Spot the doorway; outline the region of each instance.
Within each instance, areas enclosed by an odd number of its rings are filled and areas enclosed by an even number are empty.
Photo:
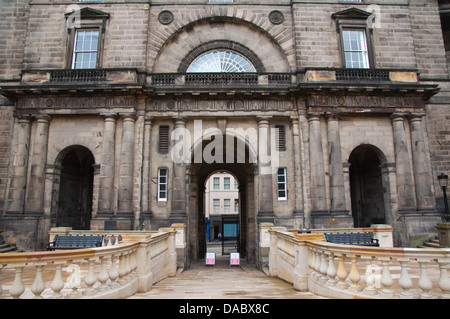
[[[60,156],[61,164],[61,170],[58,202],[57,203],[56,222],[56,227],[71,227],[78,230],[89,230],[92,210],[93,186],[94,169],[93,165],[95,162],[93,155],[87,148],[80,146],[72,146],[61,152]]]
[[[350,163],[350,178],[351,198],[352,212],[355,227],[370,227],[371,224],[383,224],[386,222],[385,211],[385,196],[384,192],[381,165],[384,157],[379,149],[371,145],[362,145],[355,148],[350,155],[349,161]]]
[[[205,221],[205,185],[209,178],[216,172],[227,172],[236,178],[238,184],[239,214],[237,228],[235,228],[237,240],[237,248],[241,258],[246,258],[247,263],[255,263],[256,257],[255,205],[254,178],[255,164],[250,162],[250,158],[248,146],[245,141],[241,140],[235,136],[227,137],[223,136],[222,141],[233,140],[234,146],[234,159],[230,160],[230,156],[227,157],[226,151],[223,152],[223,161],[216,161],[212,163],[207,163],[203,160],[200,162],[193,162],[190,166],[190,170],[189,174],[190,178],[189,186],[190,200],[188,223],[189,231],[189,250],[190,260],[196,262],[204,258],[207,251],[207,227]],[[237,159],[237,151],[239,143],[244,143],[246,155],[244,161]],[[223,225],[216,223],[210,223],[209,231],[214,230],[223,232]],[[204,141],[196,146],[196,152],[201,151],[208,145],[208,141]],[[219,235],[209,232],[209,239]],[[230,209],[233,209],[235,203],[230,200]],[[239,146],[239,150],[244,149]],[[225,146],[223,150],[228,150]]]

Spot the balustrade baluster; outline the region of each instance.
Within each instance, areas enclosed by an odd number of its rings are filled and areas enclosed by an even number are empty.
[[[337,283],[337,287],[341,289],[346,289],[348,286],[346,282],[345,281],[346,279],[348,274],[344,263],[345,255],[341,254],[339,254],[338,257],[339,265],[338,263],[337,277],[339,278],[339,282]]]
[[[121,284],[125,284],[127,281],[125,277],[126,275],[125,258],[124,253],[122,253],[119,257],[119,283]]]
[[[327,273],[328,265],[326,259],[325,251],[323,249],[320,253],[320,259],[321,261],[319,270],[321,275],[319,279],[320,281],[324,283],[328,280]]]
[[[134,278],[137,276],[136,271],[137,267],[136,254],[136,250],[133,250],[130,256],[130,265],[131,277]]]
[[[40,262],[38,263],[34,263],[35,269],[36,267],[36,272],[35,279],[31,287],[31,290],[35,296],[34,295],[33,299],[44,299],[40,296],[45,289],[45,285],[42,274],[43,269],[47,264],[47,262]]]
[[[126,273],[125,278],[128,282],[131,279],[129,275],[130,275],[131,271],[130,262],[130,254],[128,251],[125,255],[125,269]]]
[[[335,286],[337,282],[336,279],[337,271],[334,262],[334,256],[333,252],[329,252],[328,255],[328,265],[327,272],[328,280],[328,284],[332,286]]]
[[[50,298],[53,299],[58,299],[63,297],[63,296],[60,292],[64,287],[64,281],[62,275],[62,268],[65,263],[65,261],[61,262],[54,262],[55,267],[56,265],[55,275],[51,285],[51,289],[52,289],[54,293]]]
[[[380,293],[386,298],[393,298],[394,296],[394,292],[391,288],[393,284],[394,283],[391,275],[390,272],[389,266],[391,258],[387,257],[380,257],[379,259],[382,263],[382,269],[381,284],[382,284],[384,288],[382,289]]]
[[[88,261],[88,272],[85,278],[85,283],[87,287],[83,292],[84,295],[88,295],[89,296],[94,294],[95,292],[95,288],[94,290],[93,286],[97,280],[95,274],[94,268],[95,266],[96,258],[89,258]]]
[[[101,269],[99,273],[98,279],[101,284],[100,283],[99,290],[101,290],[101,291],[106,289],[108,285],[107,284],[108,279],[110,278],[108,272],[107,273],[107,268],[108,256],[102,256],[100,257],[101,265]]]
[[[437,261],[439,265],[440,269],[440,276],[438,281],[438,285],[443,292],[443,294],[439,297],[445,299],[450,299],[450,279],[448,275],[448,269],[450,261],[448,259],[444,260],[440,260],[438,259]]]
[[[418,258],[417,260],[419,264],[420,270],[420,276],[418,282],[418,284],[423,293],[419,294],[421,299],[432,299],[433,297],[429,292],[432,288],[433,287],[432,282],[428,276],[427,269],[427,265],[429,264],[429,260],[421,259]]]
[[[110,267],[109,277],[111,281],[109,287],[112,288],[117,287],[118,285],[117,278],[119,277],[117,261],[118,257],[118,255],[112,255],[111,260],[111,269]]]
[[[3,292],[3,288],[2,290],[1,282],[0,284],[0,296]],[[4,265],[0,264],[0,273]]]
[[[72,274],[67,278],[68,287],[73,290],[69,293],[68,297],[71,298],[76,298],[80,297],[81,294],[79,290],[77,290],[81,288],[81,278],[79,262],[80,264],[83,260],[73,260],[72,263]]]
[[[311,271],[312,269],[311,275],[314,279],[315,273],[316,257],[315,249],[311,249],[310,252],[312,257],[310,267]]]
[[[321,262],[320,253],[317,249],[315,252],[316,256],[315,269],[315,279],[320,278],[320,268]]]
[[[352,255],[350,256],[351,262],[351,268],[349,276],[351,283],[350,287],[348,288],[350,291],[357,292],[361,291],[361,287],[357,284],[360,280],[360,275],[357,266],[357,262],[358,256],[354,255]]]
[[[16,264],[14,265],[15,271],[15,278],[13,283],[9,291],[9,293],[14,299],[18,299],[25,289],[23,282],[23,275],[22,277],[24,267],[26,266],[26,262],[21,264]]]
[[[399,280],[399,285],[404,290],[400,292],[400,299],[412,299],[413,297],[413,293],[408,289],[411,289],[413,285],[412,281],[410,278],[407,265],[409,261],[409,259],[397,259],[400,263],[401,267],[401,274]]]
[[[368,263],[366,269],[364,277],[364,279],[366,283],[366,287],[363,292],[368,295],[376,295],[378,292],[376,288],[375,287],[375,276],[373,271],[372,258],[373,257],[366,257],[367,260],[368,258]]]

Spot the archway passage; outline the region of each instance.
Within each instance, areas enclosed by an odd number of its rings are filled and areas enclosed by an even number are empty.
[[[238,158],[237,151],[238,140],[233,137],[234,145],[234,158],[233,160],[223,151],[223,161],[216,161],[212,163],[208,163],[204,161],[191,164],[190,173],[190,209],[188,225],[189,229],[190,260],[196,262],[205,257],[206,249],[206,237],[204,197],[205,195],[205,184],[208,179],[214,172],[221,171],[227,171],[237,179],[239,187],[239,249],[241,258],[246,258],[247,263],[255,263],[256,245],[255,222],[254,164],[250,162],[247,144],[245,148],[246,155],[245,162]],[[209,141],[202,141],[204,142],[196,147],[203,152]],[[231,140],[224,137],[223,140]]]
[[[58,204],[56,218],[56,226],[71,227],[74,229],[86,230],[90,229],[90,223],[92,210],[93,182],[94,169],[93,164],[95,163],[93,155],[87,148],[80,146],[75,146],[67,149],[59,155],[62,156],[61,167],[62,165],[61,173]]]
[[[384,224],[386,219],[385,214],[385,201],[383,189],[382,171],[380,166],[383,162],[381,152],[373,146],[369,145],[361,145],[354,149],[350,155],[349,161],[351,165],[350,170],[351,204],[355,227],[368,227],[372,224]]]

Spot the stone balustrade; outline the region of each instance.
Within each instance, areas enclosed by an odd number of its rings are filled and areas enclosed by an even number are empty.
[[[269,230],[270,236],[269,269],[271,276],[278,277],[291,283],[297,290],[310,292],[323,296],[334,298],[361,298],[370,299],[381,298],[417,299],[450,298],[450,281],[448,270],[450,263],[450,249],[440,248],[406,248],[357,246],[334,244],[326,242],[322,239],[322,234],[297,234],[282,228],[273,227]]]
[[[151,289],[153,284],[165,278],[176,274],[177,266],[177,257],[175,241],[176,228],[164,228],[156,232],[142,231],[110,231],[105,234],[106,242],[103,247],[96,248],[55,251],[0,254],[0,269],[3,273],[2,278],[7,278],[7,271],[14,279],[12,283],[0,282],[0,298],[94,298],[98,299],[107,298],[124,298],[139,292],[145,292]],[[54,229],[49,236],[53,236],[57,233],[70,233],[74,234],[91,233],[95,231],[73,231],[69,229]],[[2,295],[2,284],[8,292]]]

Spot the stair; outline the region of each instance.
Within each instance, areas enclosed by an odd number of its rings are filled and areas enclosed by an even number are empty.
[[[4,239],[3,235],[1,233],[2,233],[2,229],[0,228],[0,253],[12,252],[17,251],[17,248],[15,244],[7,244]]]
[[[417,247],[419,248],[440,248],[439,240],[437,236],[430,238],[426,241],[420,246]]]

